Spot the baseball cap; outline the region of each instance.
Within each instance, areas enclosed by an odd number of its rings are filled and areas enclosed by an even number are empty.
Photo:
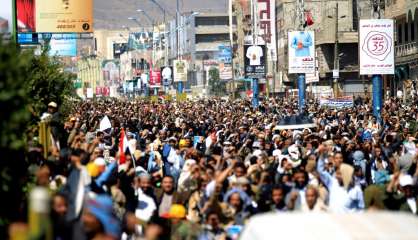
[[[413,185],[413,180],[411,176],[409,175],[402,175],[401,177],[400,175],[399,182],[400,186],[403,187],[411,185]]]
[[[184,206],[180,204],[173,204],[170,208],[169,212],[161,215],[163,216],[161,217],[167,218],[171,218],[184,219],[186,216],[186,210]]]
[[[58,107],[57,103],[53,102],[51,102],[48,104],[48,108],[49,107],[57,108]]]

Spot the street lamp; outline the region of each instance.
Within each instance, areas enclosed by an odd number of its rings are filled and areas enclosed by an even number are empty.
[[[346,17],[346,15],[340,16],[339,17],[339,13],[338,2],[336,4],[335,13],[335,36],[334,55],[334,61],[333,80],[334,78],[333,85],[334,97],[337,97],[338,93],[338,89],[339,69],[339,56],[340,58],[338,51],[339,38],[338,37],[338,25],[339,19],[342,19]],[[331,19],[334,18],[333,16],[329,16],[327,17]]]

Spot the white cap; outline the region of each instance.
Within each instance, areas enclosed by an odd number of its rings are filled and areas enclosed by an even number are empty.
[[[49,107],[57,108],[58,107],[57,103],[53,102],[51,102],[48,104],[48,108]]]
[[[104,158],[100,157],[99,157],[94,160],[94,164],[98,166],[105,166],[106,164],[106,162]]]
[[[399,182],[401,187],[404,187],[409,185],[413,185],[413,180],[411,176],[409,175],[402,175],[401,177],[400,175]]]

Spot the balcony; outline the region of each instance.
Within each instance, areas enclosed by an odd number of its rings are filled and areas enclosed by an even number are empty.
[[[396,63],[406,63],[411,61],[417,58],[418,51],[418,47],[417,42],[412,42],[404,44],[395,46],[395,59]]]

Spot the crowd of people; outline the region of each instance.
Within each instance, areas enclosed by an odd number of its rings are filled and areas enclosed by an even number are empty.
[[[52,195],[51,211],[54,239],[199,239],[203,240],[236,239],[248,220],[254,215],[269,212],[330,212],[345,213],[375,210],[403,211],[418,214],[417,180],[418,176],[417,160],[418,98],[407,104],[396,98],[387,99],[383,104],[381,120],[373,116],[370,101],[356,99],[354,107],[338,110],[323,108],[313,101],[309,102],[300,117],[311,120],[315,126],[307,128],[285,127],[286,121],[299,115],[297,107],[292,100],[271,98],[260,102],[260,106],[254,110],[249,101],[211,98],[178,102],[109,99],[74,103],[71,116],[59,116],[58,105],[51,103],[45,120],[50,122],[52,141],[49,157],[43,158],[41,145],[34,140],[31,144],[29,155],[31,173],[36,177],[36,184],[48,188]]]

